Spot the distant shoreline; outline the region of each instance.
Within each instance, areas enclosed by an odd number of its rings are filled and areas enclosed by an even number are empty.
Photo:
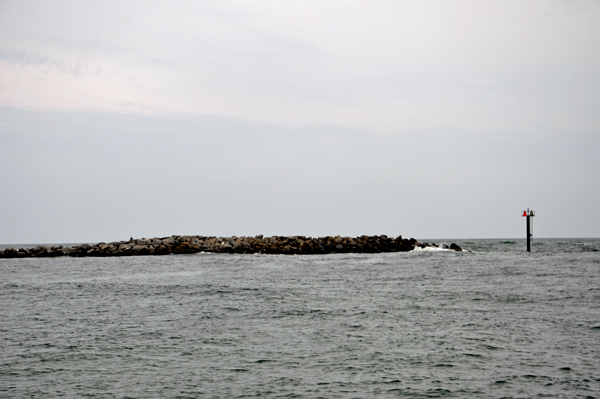
[[[439,247],[433,243],[420,243],[413,238],[405,239],[400,236],[395,238],[384,235],[352,237],[331,236],[315,238],[302,236],[280,236],[264,237],[260,234],[254,237],[174,236],[169,237],[132,239],[125,241],[118,241],[107,243],[102,242],[94,245],[86,244],[76,245],[71,247],[55,246],[37,246],[33,248],[21,248],[17,249],[9,247],[0,252],[0,258],[57,257],[63,256],[78,257],[98,257],[139,256],[181,254],[190,254],[202,252],[241,254],[256,254],[314,255],[340,253],[363,253],[406,252],[411,251],[418,247]],[[449,246],[442,245],[442,248],[463,251],[457,244],[453,243]]]

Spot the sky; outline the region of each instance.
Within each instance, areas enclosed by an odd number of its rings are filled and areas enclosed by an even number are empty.
[[[536,1],[327,1],[61,1],[0,0],[0,244],[94,242],[176,235],[234,236],[257,235],[351,236],[381,234],[418,238],[525,238],[524,208],[535,209],[534,237],[600,237],[600,1]]]

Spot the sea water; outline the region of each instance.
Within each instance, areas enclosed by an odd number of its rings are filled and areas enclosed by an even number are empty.
[[[407,253],[311,255],[307,256],[199,254],[116,258],[48,258],[0,259],[0,397],[213,398],[287,397],[304,398],[433,397],[465,398],[600,397],[600,240],[596,239],[536,240],[527,254],[523,240],[456,240],[467,251],[419,250]]]

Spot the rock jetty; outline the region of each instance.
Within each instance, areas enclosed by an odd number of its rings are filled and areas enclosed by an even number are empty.
[[[131,239],[127,241],[123,241],[107,243],[102,242],[95,245],[84,244],[71,247],[55,246],[38,246],[34,248],[7,248],[0,252],[0,258],[51,257],[65,256],[76,257],[142,256],[147,255],[189,254],[201,252],[247,254],[284,254],[288,255],[313,254],[404,252],[412,250],[416,247],[439,247],[435,244],[419,243],[414,238],[404,239],[400,236],[395,238],[384,235],[352,237],[331,236],[315,238],[300,236],[287,237],[283,236],[264,237],[260,235],[253,237],[235,237],[175,236],[170,237]],[[453,243],[449,247],[443,244],[442,248],[462,251],[459,246]]]

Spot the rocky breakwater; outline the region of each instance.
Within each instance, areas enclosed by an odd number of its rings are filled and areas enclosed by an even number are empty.
[[[285,254],[289,255],[304,254],[363,253],[398,252],[410,251],[417,247],[423,248],[438,245],[417,242],[414,238],[404,239],[400,236],[395,238],[384,235],[352,237],[331,236],[315,238],[300,236],[287,237],[281,236],[264,237],[260,235],[253,237],[235,237],[177,236],[158,238],[146,238],[107,243],[102,242],[94,245],[84,244],[71,247],[55,246],[38,246],[34,248],[8,248],[0,252],[0,258],[51,257],[63,256],[78,257],[136,256],[151,255],[188,254],[202,252],[248,254]],[[461,251],[457,244],[452,244],[448,249]]]

